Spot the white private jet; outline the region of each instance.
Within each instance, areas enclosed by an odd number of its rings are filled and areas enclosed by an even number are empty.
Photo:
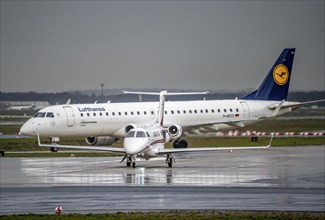
[[[164,102],[164,123],[162,126],[168,134],[174,141],[173,148],[187,148],[187,143],[184,137],[184,133],[198,133],[212,131],[229,130],[247,126],[266,118],[275,117],[291,111],[302,105],[321,101],[321,100],[303,103],[286,101],[287,99],[293,61],[295,52],[295,48],[288,48],[283,50],[260,86],[257,90],[241,99],[225,100],[169,101]],[[91,149],[96,150],[96,146],[107,146],[113,144],[117,139],[125,137],[131,129],[144,127],[152,124],[158,116],[159,112],[159,102],[131,102],[127,103],[106,103],[84,104],[67,104],[48,107],[41,110],[37,113],[22,126],[20,132],[25,135],[52,138],[55,143],[61,137],[75,136],[84,137],[87,144],[92,147],[83,146],[83,149]],[[54,150],[61,146],[54,143],[50,149]],[[119,152],[125,153],[124,149],[120,148]],[[117,151],[115,148],[111,151]]]

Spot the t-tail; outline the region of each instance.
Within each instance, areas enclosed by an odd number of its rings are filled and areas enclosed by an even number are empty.
[[[279,100],[277,101],[287,100],[288,92],[290,81],[293,62],[295,52],[295,48],[285,48],[282,52],[276,61],[273,65],[269,72],[260,86],[257,90],[246,96],[242,99],[251,100]]]

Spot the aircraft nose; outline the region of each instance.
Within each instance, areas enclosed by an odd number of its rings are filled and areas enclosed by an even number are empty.
[[[146,142],[141,141],[137,142],[139,141],[130,140],[130,138],[126,138],[124,141],[124,145],[123,146],[126,153],[126,154],[130,155],[134,155],[140,153],[144,150],[146,146]]]
[[[35,136],[36,134],[35,129],[33,129],[33,121],[32,123],[29,119],[28,121],[24,123],[20,129],[20,133],[24,135],[31,136]]]

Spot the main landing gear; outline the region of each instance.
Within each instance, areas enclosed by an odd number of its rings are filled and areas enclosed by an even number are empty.
[[[58,137],[52,137],[48,139],[52,144],[53,145],[55,145],[59,142],[60,138]],[[51,147],[50,150],[52,152],[58,152],[59,148],[57,147]]]
[[[187,141],[183,139],[180,139],[173,142],[173,147],[176,148],[187,148],[188,146],[188,145]]]
[[[168,167],[172,167],[173,163],[173,160],[175,163],[175,161],[171,154],[167,154],[166,161],[166,162],[168,165]]]

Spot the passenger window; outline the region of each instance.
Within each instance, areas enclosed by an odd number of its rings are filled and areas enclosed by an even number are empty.
[[[106,116],[109,116],[109,114],[110,113],[106,112]]]
[[[174,114],[174,112],[175,111],[171,110],[171,114]]]
[[[239,110],[240,109],[236,108],[236,112],[239,112]]]
[[[214,113],[214,109],[211,109],[211,112]]]
[[[148,114],[146,113],[148,112],[144,111],[144,115]]]
[[[87,113],[87,116],[90,116],[90,113]]]
[[[225,114],[227,111],[225,108],[224,110]]]
[[[100,111],[99,115],[102,116],[102,113]]]
[[[82,116],[80,117],[83,117],[83,113],[79,114]]]
[[[93,116],[96,116],[96,113],[93,113]]]
[[[54,114],[52,112],[48,112],[46,115],[46,117],[53,118],[54,118]]]
[[[230,108],[230,112],[233,112],[232,108],[231,110]]]
[[[137,115],[140,115],[140,113],[141,112],[137,111]]]

